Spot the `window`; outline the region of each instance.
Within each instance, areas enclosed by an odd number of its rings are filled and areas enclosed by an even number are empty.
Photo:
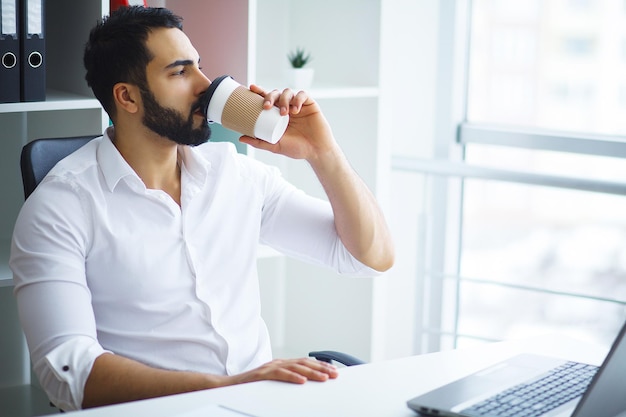
[[[559,330],[590,340],[609,343],[624,320],[626,301],[626,162],[626,111],[624,93],[626,78],[622,35],[626,22],[623,5],[613,0],[595,1],[561,1],[473,0],[471,13],[466,123],[460,129],[466,164],[495,169],[493,178],[466,178],[463,183],[457,276],[447,278],[455,282],[452,295],[443,294],[444,308],[456,310],[453,320],[442,324],[459,344],[476,339],[495,340]],[[497,174],[498,170],[519,173],[521,180],[510,182]]]

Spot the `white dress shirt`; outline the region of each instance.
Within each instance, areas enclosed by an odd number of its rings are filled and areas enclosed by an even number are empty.
[[[209,143],[194,148],[180,145],[181,185],[181,207],[163,191],[148,189],[110,141],[111,127],[102,138],[95,139],[55,166],[25,203],[16,222],[11,251],[10,266],[13,271],[18,308],[36,374],[52,402],[64,410],[80,409],[84,386],[95,359],[106,350],[155,367],[221,374],[236,374],[259,366],[271,359],[269,335],[261,316],[257,264],[257,249],[259,241],[295,258],[332,268],[342,274],[371,276],[377,273],[354,259],[338,239],[329,203],[306,195],[285,181],[277,170],[236,152],[232,143]]]

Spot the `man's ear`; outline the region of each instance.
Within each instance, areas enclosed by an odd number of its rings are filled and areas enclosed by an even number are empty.
[[[136,113],[139,108],[138,104],[140,100],[140,95],[139,91],[137,87],[131,84],[125,83],[117,83],[113,88],[113,97],[119,111],[125,111],[129,113]]]

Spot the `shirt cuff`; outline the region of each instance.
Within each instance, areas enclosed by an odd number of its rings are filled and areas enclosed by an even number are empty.
[[[65,411],[79,410],[82,406],[84,387],[96,358],[107,351],[101,347],[97,341],[89,337],[81,336],[67,340],[55,348],[34,365],[34,370],[38,377],[42,387],[50,400],[55,406]]]

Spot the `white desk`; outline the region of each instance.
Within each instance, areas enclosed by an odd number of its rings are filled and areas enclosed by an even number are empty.
[[[557,336],[546,336],[540,338],[491,344],[469,349],[435,353],[341,369],[338,379],[321,383],[309,382],[303,385],[297,385],[267,381],[246,384],[88,410],[72,413],[75,417],[133,417],[137,416],[170,417],[184,414],[207,403],[221,404],[260,417],[417,417],[415,413],[406,407],[406,401],[414,396],[520,352],[541,353],[599,365],[607,353],[606,349]]]

